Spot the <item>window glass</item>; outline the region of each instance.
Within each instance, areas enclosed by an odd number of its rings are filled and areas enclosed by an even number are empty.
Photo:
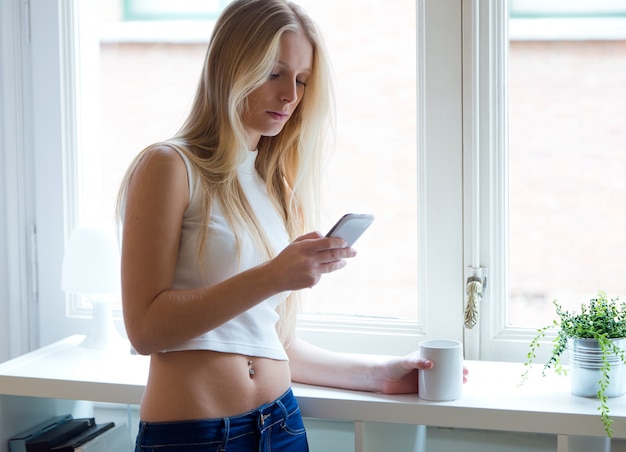
[[[190,19],[212,19],[216,18],[227,3],[230,3],[226,0],[177,0],[175,3],[170,0],[123,0],[123,16],[124,20],[167,20]]]
[[[302,4],[318,22],[326,39],[336,74],[336,91],[338,115],[337,140],[328,173],[326,228],[330,228],[336,219],[346,212],[367,212],[375,215],[376,220],[354,246],[360,254],[341,271],[324,277],[305,305],[305,311],[399,318],[409,320],[417,320],[417,187],[416,46],[415,1],[403,0],[391,3],[381,0],[368,2],[367,8],[354,1],[326,3],[313,0],[301,0]]]
[[[626,16],[626,6],[622,0],[598,0],[591,2],[587,0],[510,0],[510,15],[512,18],[525,17],[568,17],[566,18],[579,17],[585,18],[594,17],[621,16]]]
[[[586,39],[581,36],[571,40],[514,40],[509,45],[510,233],[509,324],[516,326],[541,326],[549,324],[555,316],[552,302],[555,298],[567,308],[577,309],[602,289],[612,296],[626,297],[626,267],[623,260],[626,253],[626,154],[626,135],[624,127],[626,112],[626,41],[617,39]],[[580,14],[578,9],[565,7],[571,3],[561,2],[559,15]],[[525,13],[542,14],[541,9]]]
[[[348,212],[373,213],[377,219],[355,245],[360,254],[343,271],[324,277],[319,285],[309,293],[304,305],[304,312],[417,320],[417,229],[416,44],[415,1],[399,0],[390,4],[382,0],[368,2],[366,9],[357,1],[332,3],[303,0],[302,4],[320,25],[334,64],[338,113],[338,132],[326,181],[326,204],[320,232],[325,233],[340,216]],[[100,59],[84,72],[94,74],[90,80],[99,96],[89,103],[100,108],[93,131],[83,139],[81,178],[82,190],[85,194],[81,207],[83,221],[111,221],[116,193],[123,174],[132,158],[145,146],[173,135],[184,120],[194,95],[212,25],[212,21],[186,22],[180,27],[177,42],[156,40],[157,33],[147,32],[148,39],[139,35],[145,28],[118,27],[124,16],[123,8],[115,2],[101,0],[96,25],[83,33],[94,33]],[[168,1],[167,11],[155,3],[130,1],[137,8],[150,5],[150,12],[177,17]],[[185,42],[184,35],[194,29],[193,38]],[[177,34],[168,28],[168,37]],[[198,39],[200,28],[205,39]]]

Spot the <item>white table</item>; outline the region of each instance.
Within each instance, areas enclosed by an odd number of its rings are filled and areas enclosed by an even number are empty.
[[[525,386],[517,387],[524,366],[514,363],[467,361],[470,377],[460,400],[451,402],[428,402],[411,395],[385,395],[294,384],[294,392],[298,399],[304,416],[323,419],[354,421],[357,434],[369,423],[388,423],[502,431],[543,433],[558,435],[558,452],[573,450],[571,436],[595,437],[602,442],[605,435],[597,409],[599,401],[571,396],[568,378],[551,375],[540,377],[540,366],[536,366]],[[1,364],[0,365],[0,396],[47,399],[78,400],[132,404],[140,403],[147,377],[149,357],[114,354],[77,347],[83,336],[73,336]],[[622,397],[609,402],[615,438],[626,438],[626,399]],[[357,450],[366,448],[357,440]]]

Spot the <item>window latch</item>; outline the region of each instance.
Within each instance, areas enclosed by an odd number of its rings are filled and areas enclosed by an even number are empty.
[[[466,284],[466,291],[467,299],[464,314],[464,320],[465,328],[472,329],[477,324],[479,316],[479,306],[483,292],[486,286],[486,277],[481,275],[485,268],[475,269],[478,270],[479,275],[468,277]]]

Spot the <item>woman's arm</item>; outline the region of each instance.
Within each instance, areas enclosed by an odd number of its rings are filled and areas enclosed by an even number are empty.
[[[345,265],[344,259],[355,255],[354,251],[347,248],[341,239],[322,238],[316,233],[306,235],[293,242],[274,259],[212,286],[188,290],[171,290],[176,266],[183,215],[188,204],[189,194],[186,165],[178,153],[169,147],[159,147],[148,152],[136,168],[128,186],[124,216],[122,251],[122,294],[125,323],[129,338],[139,353],[150,354],[182,343],[222,324],[271,296],[287,290],[295,290],[315,285],[323,273],[335,271]]]
[[[417,393],[417,369],[429,369],[434,365],[431,361],[421,358],[416,352],[402,357],[374,357],[367,355],[348,354],[332,352],[313,345],[301,339],[296,338],[287,350],[292,374],[292,381],[302,383],[330,387],[390,394]]]

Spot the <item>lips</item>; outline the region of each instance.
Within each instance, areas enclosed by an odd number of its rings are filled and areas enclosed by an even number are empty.
[[[273,111],[267,111],[267,114],[272,118],[278,121],[283,121],[287,120],[288,116],[287,114],[279,112]]]

